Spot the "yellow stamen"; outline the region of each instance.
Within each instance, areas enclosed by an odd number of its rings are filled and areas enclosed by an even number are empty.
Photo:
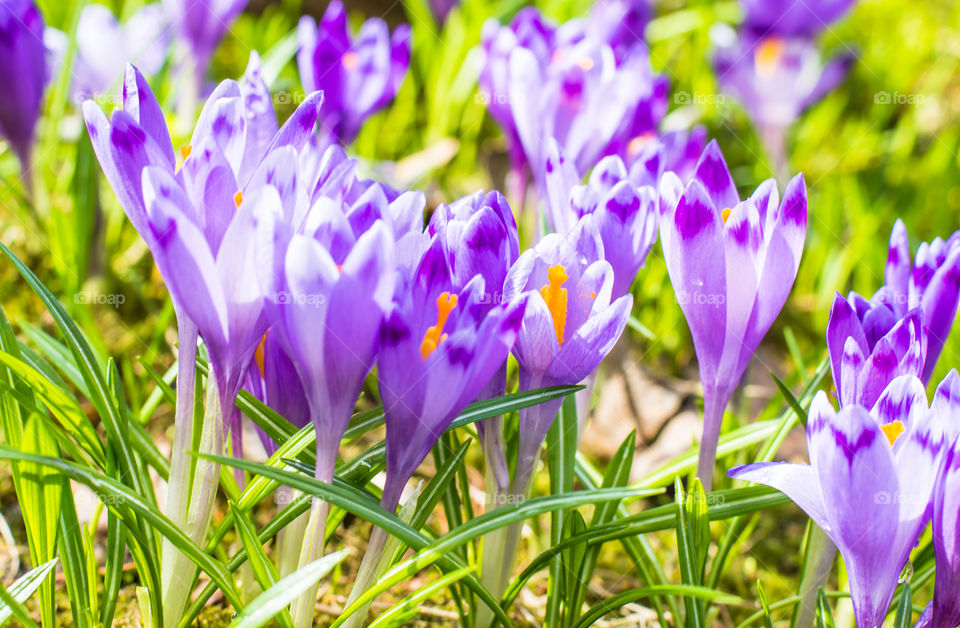
[[[265,344],[269,330],[263,334],[263,336],[255,351],[255,359],[262,379],[264,377],[265,363]]]
[[[556,265],[548,268],[548,284],[542,287],[540,292],[552,316],[558,345],[562,345],[564,338],[568,301],[567,290],[561,287],[569,278],[563,265]]]
[[[904,431],[904,426],[902,422],[897,420],[880,426],[888,440],[891,446],[895,443],[898,438]]]
[[[756,48],[754,54],[754,62],[755,68],[758,74],[763,77],[769,77],[774,74],[780,64],[784,51],[784,41],[778,37],[767,37]]]
[[[725,225],[727,221],[732,212],[732,210],[728,208],[722,209],[721,216],[724,223]]]
[[[345,69],[349,71],[354,69],[358,66],[359,61],[357,53],[353,51],[349,51],[343,55],[342,60],[342,64]]]
[[[436,302],[438,311],[437,324],[427,329],[421,347],[422,360],[426,360],[447,337],[443,332],[444,327],[451,311],[456,307],[458,299],[457,295],[444,292],[438,297]]]
[[[595,65],[593,60],[589,57],[585,57],[580,60],[577,64],[582,70],[586,72],[592,69]]]
[[[235,203],[236,208],[239,208],[243,201],[243,197],[242,193],[243,192],[238,190],[233,196],[233,199]]]

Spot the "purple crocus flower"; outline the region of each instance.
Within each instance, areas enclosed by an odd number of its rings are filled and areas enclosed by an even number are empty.
[[[926,340],[926,355],[921,376],[923,382],[929,382],[945,342],[952,328],[960,300],[960,231],[954,233],[945,241],[939,238],[919,244],[912,266],[910,259],[909,245],[906,228],[901,220],[897,219],[891,232],[889,251],[885,271],[885,300],[896,317],[904,317],[909,310],[919,306],[923,311],[923,330]]]
[[[247,370],[244,387],[259,400],[274,410],[297,428],[302,428],[310,422],[310,412],[307,397],[292,359],[277,336],[278,332],[271,333],[268,329],[255,350],[254,358]],[[257,426],[255,427],[268,456],[277,451],[277,444]]]
[[[785,36],[815,36],[823,30],[831,23],[837,20],[855,4],[855,0],[739,0],[745,14],[744,25],[759,32],[770,33]]]
[[[898,376],[909,374],[921,376],[927,348],[922,332],[923,314],[920,308],[915,308],[899,319],[886,303],[876,297],[870,301],[853,292],[846,300],[838,292],[835,296],[827,327],[826,338],[837,397],[842,407],[853,404],[871,408],[888,384]]]
[[[749,198],[741,200],[716,141],[712,141],[701,156],[692,180],[684,188],[677,176],[667,172],[662,179],[660,193],[660,237],[668,272],[693,338],[704,394],[704,426],[698,474],[705,487],[710,487],[723,412],[753,353],[779,313],[795,280],[806,234],[806,190],[802,175],[797,175],[787,186],[781,203],[774,179],[763,182]]]
[[[247,4],[248,0],[161,0],[175,34],[186,44],[191,57],[190,65],[193,69],[196,77],[202,77],[218,45]]]
[[[633,280],[657,237],[657,192],[653,186],[635,187],[623,162],[618,156],[609,156],[600,161],[592,171],[587,184],[582,185],[572,164],[565,160],[552,138],[548,142],[548,155],[545,167],[547,192],[546,214],[548,225],[556,232],[564,234],[572,230],[583,216],[590,214],[602,240],[604,257],[611,265],[613,272],[613,297],[616,298],[628,293]]]
[[[587,36],[608,42],[618,59],[622,59],[633,46],[644,41],[644,32],[653,12],[649,0],[597,0],[593,6],[585,27]]]
[[[632,139],[627,145],[624,160],[630,171],[630,180],[637,186],[651,186],[659,190],[660,179],[665,172],[674,172],[685,185],[692,176],[699,158],[707,144],[707,132],[705,127],[697,126],[691,129],[679,129],[661,132],[659,136],[652,133],[642,134]]]
[[[435,235],[413,275],[405,278],[395,294],[394,302],[382,329],[378,373],[379,387],[384,408],[387,434],[386,440],[387,474],[381,505],[391,511],[397,506],[403,487],[443,432],[460,412],[478,396],[504,364],[523,321],[526,299],[518,298],[490,306],[483,275],[477,274],[459,289],[454,284],[456,269],[450,265],[442,236]]]
[[[927,408],[924,386],[914,375],[894,379],[871,412],[859,405],[849,405],[835,412],[823,390],[815,396],[808,413],[807,434],[810,464],[760,463],[733,468],[728,474],[732,477],[771,486],[785,493],[816,522],[838,547],[847,568],[850,591],[858,626],[877,628],[882,623],[897,585],[899,575],[930,516],[930,503],[944,448],[943,433],[935,426],[943,417]]]
[[[778,167],[782,167],[786,158],[785,151],[786,131],[806,108],[819,101],[844,79],[854,58],[853,53],[847,53],[824,63],[817,44],[813,39],[802,37],[784,37],[766,32],[744,31],[738,37],[728,30],[728,42],[718,47],[714,56],[714,64],[720,87],[739,101],[746,109]]]
[[[393,248],[389,228],[379,221],[359,237],[341,265],[337,263],[320,241],[310,236],[295,234],[291,238],[283,259],[283,290],[277,294],[275,306],[285,344],[300,375],[317,433],[317,480],[332,481],[339,443],[346,428],[365,379],[375,363],[378,335],[384,315],[393,293],[395,282]]]
[[[938,416],[938,425],[943,428],[948,447],[933,494],[933,542],[936,560],[936,570],[933,600],[926,608],[917,626],[939,628],[953,628],[960,623],[960,441],[957,437],[960,433],[960,378],[955,370],[951,370],[947,376],[938,386],[931,405],[932,411]]]
[[[520,366],[519,389],[525,391],[545,386],[577,384],[590,375],[615,344],[625,327],[632,305],[632,296],[628,294],[612,300],[614,279],[612,266],[603,257],[603,244],[592,215],[587,215],[566,235],[548,234],[535,247],[522,253],[507,275],[504,291],[508,300],[527,293],[528,304],[514,352]],[[558,399],[520,410],[519,446],[513,489],[516,494],[526,494],[537,454],[563,400]]]
[[[0,134],[6,139],[17,156],[24,172],[29,169],[36,124],[39,117],[44,91],[50,78],[46,57],[47,52],[44,43],[44,22],[41,13],[31,0],[1,0],[0,5],[0,83],[5,86],[5,94],[0,100]]]
[[[386,23],[377,18],[368,19],[354,38],[348,32],[346,9],[339,0],[331,0],[319,25],[310,16],[301,17],[298,28],[299,48],[297,58],[302,83],[308,91],[323,90],[325,97],[325,103],[321,116],[323,131],[331,141],[349,143],[356,137],[363,123],[369,116],[386,106],[396,95],[408,69],[411,51],[411,31],[408,25],[398,26],[391,37]]]
[[[546,22],[535,8],[520,11],[509,27],[490,21],[484,26],[483,41],[484,56],[479,78],[480,87],[492,115],[504,129],[514,169],[519,174],[528,165],[541,186],[546,139],[553,136],[581,174],[586,172],[605,154],[623,154],[632,138],[655,131],[666,110],[667,80],[652,73],[645,45],[618,46],[619,53],[612,47],[615,42],[591,34],[582,21],[572,21],[557,28]]]
[[[82,11],[77,29],[77,52],[74,69],[73,95],[79,99],[109,94],[114,87],[122,83],[125,68],[128,63],[136,65],[140,71],[149,76],[156,74],[164,63],[168,49],[170,37],[166,14],[159,3],[144,5],[122,25],[105,5],[89,4]]]

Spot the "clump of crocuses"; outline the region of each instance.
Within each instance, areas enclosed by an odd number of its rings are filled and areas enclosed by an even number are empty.
[[[355,138],[365,120],[392,101],[400,88],[409,66],[411,50],[411,31],[407,25],[398,26],[391,35],[385,22],[377,18],[368,19],[354,37],[348,30],[346,10],[340,0],[333,0],[328,6],[319,24],[307,16],[301,18],[298,28],[298,49],[297,59],[301,80],[307,91],[320,90],[325,93],[325,103],[321,113],[322,134],[331,142],[349,143]]]
[[[805,239],[807,219],[806,187],[801,174],[791,179],[781,201],[774,179],[763,182],[751,196],[742,201],[716,141],[710,143],[700,158],[691,181],[684,187],[676,175],[665,173],[660,188],[660,237],[668,272],[691,333],[698,361],[704,398],[704,430],[700,445],[698,474],[705,487],[711,487],[716,450],[724,411],[752,356],[786,301],[797,273]]]

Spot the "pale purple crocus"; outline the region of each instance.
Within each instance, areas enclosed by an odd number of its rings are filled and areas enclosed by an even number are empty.
[[[855,4],[855,0],[740,0],[740,4],[744,11],[744,26],[758,31],[785,36],[815,36],[841,17]]]
[[[720,87],[744,106],[757,129],[768,151],[780,170],[786,163],[786,132],[805,109],[819,101],[844,80],[855,57],[849,52],[827,61],[823,59],[816,41],[805,37],[787,37],[762,31],[745,30],[736,36],[732,30],[716,29],[713,34],[725,33],[714,55],[714,65]]]
[[[706,146],[707,140],[707,132],[705,127],[697,126],[691,129],[677,129],[662,132],[658,135],[651,133],[642,134],[633,138],[627,143],[624,160],[629,169],[629,177],[636,187],[651,186],[657,189],[664,172],[674,172],[685,185],[692,176],[699,158]]]
[[[218,45],[247,4],[249,0],[161,0],[174,32],[179,39],[186,44],[190,57],[189,65],[193,68],[196,76],[202,78]]]
[[[889,250],[885,271],[885,287],[875,298],[883,293],[888,306],[897,317],[903,317],[911,309],[919,307],[923,310],[923,330],[926,340],[926,353],[921,378],[925,383],[930,380],[945,342],[951,331],[960,300],[960,232],[955,232],[946,241],[939,238],[919,244],[912,265],[906,228],[901,220],[897,219],[891,232]]]
[[[723,413],[752,356],[786,301],[798,270],[806,232],[806,189],[802,174],[790,181],[780,202],[775,180],[764,181],[750,197],[742,201],[718,146],[712,140],[701,157],[692,180],[684,187],[678,177],[670,172],[663,176],[660,192],[660,236],[668,273],[692,335],[704,394],[704,430],[700,448],[698,474],[705,487],[710,488]]]
[[[159,2],[143,6],[122,25],[106,6],[98,4],[89,4],[82,11],[77,29],[77,50],[74,65],[72,90],[75,97],[79,99],[107,95],[122,83],[126,64],[133,64],[145,75],[152,76],[160,70],[166,58],[170,40],[170,31],[166,14]]]
[[[933,398],[931,407],[938,419],[938,424],[943,429],[948,447],[934,491],[932,523],[936,569],[933,599],[916,626],[939,628],[954,628],[960,624],[960,439],[960,378],[955,370],[951,370],[947,376],[939,385]]]
[[[900,319],[884,301],[876,296],[870,302],[854,292],[845,299],[837,292],[832,306],[826,332],[826,339],[837,397],[842,407],[855,404],[871,408],[888,384],[898,376],[909,374],[919,377],[922,373],[927,347],[923,332],[923,314],[920,308],[913,308]]]
[[[590,214],[602,240],[604,257],[613,270],[613,298],[617,298],[629,292],[633,280],[657,237],[658,212],[657,208],[658,194],[653,186],[635,187],[622,160],[616,156],[605,157],[593,169],[586,185],[581,185],[573,165],[564,159],[556,143],[550,138],[545,171],[547,194],[546,211],[547,223],[557,233],[565,234],[571,231],[583,216]]]
[[[504,130],[513,167],[516,175],[522,175],[524,167],[529,167],[537,183],[541,187],[547,137],[554,137],[580,174],[585,174],[603,155],[623,153],[633,138],[655,132],[666,110],[667,80],[651,71],[646,46],[640,43],[615,47],[603,36],[592,35],[584,21],[575,20],[556,27],[545,21],[536,9],[528,8],[520,12],[508,27],[489,20],[483,32],[483,56],[479,78],[479,84],[491,114]]]
[[[597,0],[594,4],[585,25],[586,36],[608,42],[618,59],[624,58],[630,49],[639,43],[643,44],[645,29],[652,15],[652,7],[649,0]]]
[[[28,172],[36,128],[45,89],[50,79],[50,73],[47,63],[47,50],[44,43],[44,19],[34,3],[29,0],[1,0],[0,5],[0,84],[4,85],[4,94],[0,101],[0,133],[9,143],[20,162],[22,171]]]
[[[302,17],[298,26],[298,45],[297,61],[302,83],[308,91],[320,90],[324,92],[325,102],[321,115],[321,128],[329,141],[347,144],[355,138],[366,119],[392,101],[399,90],[409,66],[411,50],[411,31],[408,25],[398,26],[391,35],[385,22],[377,18],[368,19],[354,37],[349,33],[345,8],[339,0],[331,0],[319,25],[309,16]]]
[[[381,504],[390,511],[398,505],[403,487],[440,436],[459,413],[480,394],[503,365],[514,343],[524,316],[525,298],[508,299],[505,303],[489,305],[483,275],[477,274],[461,288],[454,284],[454,271],[449,262],[440,235],[433,237],[412,277],[405,277],[402,287],[398,289],[381,333],[378,381],[385,414],[387,434],[387,476]]]
[[[730,477],[764,484],[780,490],[804,510],[838,547],[846,566],[851,597],[858,627],[877,628],[882,624],[898,582],[898,578],[931,515],[930,501],[946,444],[937,423],[945,418],[935,409],[928,409],[923,384],[914,376],[907,375],[892,381],[872,410],[854,404],[835,411],[823,390],[816,395],[808,412],[807,437],[810,464],[759,463],[733,468]]]
[[[522,253],[507,275],[504,290],[507,300],[522,294],[528,294],[528,304],[514,352],[520,367],[519,387],[522,392],[546,386],[578,384],[590,375],[613,347],[624,330],[633,302],[630,294],[613,299],[614,276],[611,264],[603,259],[604,252],[602,240],[591,215],[586,215],[567,235],[548,234],[533,248]],[[517,496],[526,494],[540,447],[563,401],[558,399],[519,410],[519,444],[512,489]]]

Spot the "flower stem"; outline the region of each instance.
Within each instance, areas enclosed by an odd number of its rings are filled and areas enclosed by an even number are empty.
[[[731,394],[719,394],[713,390],[704,390],[704,422],[697,470],[697,474],[706,492],[711,491],[719,437],[725,408]]]
[[[191,540],[195,543],[202,546],[207,534],[219,483],[220,464],[201,457],[196,462],[195,473],[184,528]],[[196,571],[196,565],[181,552],[173,556],[172,565],[162,571],[167,580],[162,580],[164,615],[164,623],[167,628],[176,628],[187,601]],[[222,407],[217,377],[207,378],[207,396],[199,449],[200,453],[223,455],[225,436]]]
[[[304,536],[298,566],[302,567],[322,557],[325,541],[326,525],[330,509],[329,503],[319,498],[313,498]],[[295,600],[291,607],[292,616],[295,628],[308,628],[313,625],[317,594],[320,585],[318,581]]]

